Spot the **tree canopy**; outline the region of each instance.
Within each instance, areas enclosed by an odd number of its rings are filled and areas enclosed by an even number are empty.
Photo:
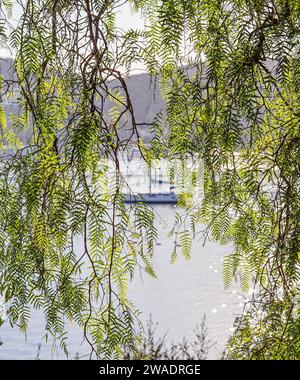
[[[236,279],[246,292],[250,285],[256,289],[227,345],[226,357],[241,359],[295,359],[300,357],[299,283],[300,181],[300,76],[300,2],[293,0],[208,0],[143,0],[127,1],[146,18],[144,30],[121,31],[115,23],[115,12],[123,2],[116,0],[44,1],[22,0],[22,14],[18,26],[8,35],[7,24],[11,6],[9,1],[4,1],[1,34],[16,51],[15,67],[17,79],[2,81],[3,97],[13,92],[18,95],[21,113],[12,117],[9,128],[2,105],[1,112],[2,145],[0,185],[0,288],[8,305],[8,314],[11,321],[26,331],[31,307],[44,309],[47,323],[46,329],[65,345],[65,317],[79,323],[95,357],[119,357],[125,344],[133,348],[136,337],[136,312],[126,295],[126,284],[136,267],[141,265],[152,275],[151,257],[157,232],[153,226],[154,214],[149,206],[140,203],[125,208],[121,191],[120,154],[131,146],[138,148],[147,166],[154,159],[165,158],[171,161],[192,157],[204,160],[204,181],[201,202],[192,202],[193,192],[182,190],[179,201],[186,211],[185,219],[178,217],[173,232],[181,240],[184,256],[188,258],[196,223],[206,224],[203,236],[233,246],[233,252],[224,259],[224,283],[227,288]],[[143,144],[125,80],[134,62],[143,63],[149,74],[157,78],[167,111],[154,119],[151,127],[154,137],[149,147]],[[74,240],[79,236],[83,237],[82,256],[74,254]],[[20,131],[31,130],[30,141],[21,141]],[[108,160],[113,163],[114,173],[108,171]]]

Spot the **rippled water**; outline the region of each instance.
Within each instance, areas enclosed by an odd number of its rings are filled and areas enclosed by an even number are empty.
[[[180,256],[174,264],[169,263],[173,245],[173,239],[167,236],[175,214],[174,207],[167,206],[155,206],[155,211],[159,216],[156,221],[159,232],[158,244],[155,248],[153,260],[155,269],[158,279],[151,278],[145,274],[141,277],[138,273],[129,287],[129,296],[142,312],[141,320],[146,322],[151,314],[153,321],[159,322],[158,333],[164,334],[167,330],[169,340],[176,342],[184,337],[191,338],[195,327],[200,323],[204,313],[206,317],[209,337],[216,344],[210,349],[209,358],[219,358],[236,316],[241,311],[243,295],[239,294],[237,286],[229,291],[224,291],[222,279],[222,260],[225,254],[231,251],[230,247],[222,247],[215,243],[209,242],[202,246],[203,241],[194,241],[191,260],[186,261]],[[25,336],[7,323],[0,327],[0,339],[4,342],[0,347],[0,359],[35,359],[39,343],[41,343],[40,358],[44,359],[59,358],[64,358],[64,354],[59,350],[53,350],[51,341],[43,342],[43,334],[44,320],[40,313],[34,312],[27,335]],[[69,345],[70,357],[75,357],[76,353],[83,356],[87,351],[87,347],[82,342],[82,336],[80,330],[72,325],[69,334]]]

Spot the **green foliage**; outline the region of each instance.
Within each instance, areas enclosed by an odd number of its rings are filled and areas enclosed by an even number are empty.
[[[58,340],[61,347],[68,353],[66,327],[68,320],[78,324],[91,348],[91,358],[119,358],[124,345],[133,346],[136,339],[137,311],[127,296],[127,284],[138,266],[154,276],[151,259],[157,234],[153,224],[154,217],[151,208],[142,204],[125,207],[122,197],[122,180],[119,170],[119,161],[123,151],[130,146],[139,146],[139,138],[126,84],[120,72],[125,65],[129,71],[133,61],[129,47],[133,37],[116,29],[115,14],[122,2],[101,0],[70,2],[56,1],[24,1],[20,22],[10,35],[11,44],[16,51],[15,69],[21,94],[18,113],[7,120],[2,103],[0,107],[1,143],[0,206],[0,292],[5,298],[7,315],[12,325],[17,325],[23,332],[27,329],[32,308],[40,309],[44,315],[46,335],[51,334]],[[9,81],[2,81],[3,97],[12,85]]]
[[[186,205],[187,217],[207,225],[203,232],[205,240],[211,238],[223,244],[232,244],[233,252],[225,258],[223,271],[225,286],[229,287],[234,280],[238,281],[245,292],[253,285],[258,291],[249,304],[242,317],[242,323],[228,343],[229,356],[236,358],[299,358],[298,319],[293,313],[299,309],[299,280],[300,276],[299,257],[300,208],[299,197],[300,183],[299,116],[299,23],[300,11],[299,4],[294,1],[222,1],[166,0],[161,3],[146,1],[135,2],[143,11],[149,24],[146,51],[151,53],[156,65],[152,61],[147,65],[150,73],[155,65],[160,76],[161,91],[166,104],[166,118],[159,123],[159,130],[164,130],[165,147],[159,151],[164,156],[175,159],[196,156],[204,160],[205,165],[202,202],[198,206],[183,194],[180,198],[180,203]],[[177,219],[173,232],[181,225],[180,231],[184,256],[188,257],[188,242],[185,224]],[[176,244],[171,260],[176,260],[177,251]],[[287,317],[280,321],[282,314]],[[159,147],[156,141],[153,148]]]
[[[228,345],[228,356],[236,358],[299,358],[299,246],[300,222],[299,47],[299,4],[293,0],[256,1],[188,0],[131,0],[131,4],[146,17],[145,31],[119,31],[115,25],[115,12],[123,1],[89,0],[70,2],[55,1],[25,1],[20,22],[10,36],[10,43],[17,52],[15,67],[18,78],[18,90],[21,94],[19,114],[12,117],[11,126],[1,105],[0,244],[1,294],[5,296],[10,321],[26,331],[31,306],[42,309],[46,318],[46,329],[60,340],[62,346],[66,351],[65,316],[82,327],[85,338],[91,345],[91,354],[97,357],[120,357],[122,345],[133,346],[136,338],[135,323],[137,312],[126,296],[126,285],[137,265],[142,265],[150,275],[155,276],[150,260],[157,233],[153,226],[153,211],[145,205],[139,204],[126,208],[123,201],[119,161],[121,153],[130,146],[139,147],[146,166],[159,157],[169,159],[170,178],[178,180],[179,205],[185,206],[185,212],[178,213],[171,233],[175,240],[172,261],[176,259],[178,245],[187,260],[190,256],[192,239],[196,234],[196,222],[206,224],[203,236],[233,246],[233,252],[225,258],[223,273],[226,287],[237,279],[245,292],[252,285],[257,290]],[[134,61],[144,63],[149,73],[157,76],[167,112],[157,115],[153,123],[154,138],[150,148],[146,149],[141,141],[133,109],[122,72],[128,74]],[[196,171],[185,163],[204,160],[203,186],[200,192],[195,184]],[[3,98],[15,83],[3,80]],[[74,252],[74,241],[83,239],[81,252]],[[0,35],[5,36],[6,17],[0,22]],[[24,141],[22,132],[31,130],[29,141]]]
[[[235,333],[230,339],[228,343],[228,349],[225,357],[231,359],[247,358],[257,360],[299,360],[299,347],[300,343],[299,332],[299,310],[297,311],[292,303],[286,299],[275,301],[273,300],[265,311],[261,310],[259,315],[252,309],[243,318]]]
[[[190,342],[185,338],[177,344],[173,342],[170,344],[167,340],[167,335],[166,334],[162,337],[157,337],[158,334],[157,329],[159,324],[154,324],[151,317],[147,324],[147,328],[143,332],[139,343],[135,351],[125,346],[124,353],[124,359],[129,360],[206,360],[210,349],[213,345],[208,338],[208,330],[206,326],[206,318],[205,314],[200,324],[194,331],[194,339]]]

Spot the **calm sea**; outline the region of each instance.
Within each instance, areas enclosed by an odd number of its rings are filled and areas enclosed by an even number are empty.
[[[129,296],[141,312],[141,320],[145,323],[151,317],[154,322],[158,322],[157,334],[163,336],[166,332],[168,341],[178,342],[184,337],[191,339],[196,325],[200,325],[203,315],[206,315],[209,340],[215,345],[210,349],[209,358],[216,359],[220,357],[226,341],[232,330],[234,321],[241,310],[244,297],[236,284],[228,291],[224,290],[222,278],[222,262],[224,255],[231,252],[231,247],[225,247],[209,241],[203,247],[203,241],[195,241],[192,250],[192,258],[187,262],[180,256],[175,263],[171,264],[170,259],[173,246],[173,239],[168,236],[175,213],[174,206],[153,206],[157,216],[157,226],[159,233],[158,243],[155,248],[153,260],[155,270],[158,278],[154,279],[145,274],[141,275],[138,272],[129,288]],[[26,335],[20,333],[17,328],[12,328],[7,321],[0,328],[0,339],[4,342],[0,347],[0,359],[35,359],[40,345],[39,354],[40,359],[65,359],[64,353],[54,346],[51,340],[47,342],[43,341],[44,331],[44,322],[42,314],[34,311],[29,329]],[[70,326],[68,342],[70,357],[74,358],[76,354],[83,357],[88,351],[86,345],[82,343],[82,333],[76,326]]]

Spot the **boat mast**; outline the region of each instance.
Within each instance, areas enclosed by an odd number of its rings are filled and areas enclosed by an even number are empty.
[[[151,166],[150,164],[149,173],[149,192],[151,195],[152,191],[152,183],[151,185],[152,179],[152,175]]]

